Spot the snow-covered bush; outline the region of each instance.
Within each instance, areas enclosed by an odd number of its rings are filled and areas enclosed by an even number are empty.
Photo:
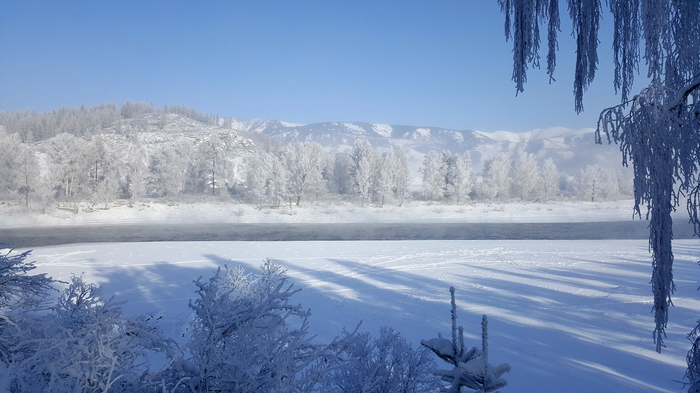
[[[169,367],[163,372],[151,379],[154,386],[171,391],[280,392],[306,392],[314,390],[325,373],[335,367],[347,346],[355,340],[355,334],[349,334],[326,345],[314,344],[308,334],[310,311],[289,303],[290,297],[299,291],[286,284],[287,278],[280,265],[267,260],[261,267],[261,274],[254,277],[240,268],[220,270],[208,281],[196,280],[198,298],[189,304],[196,314],[192,326],[192,339],[185,349],[192,355],[188,358],[180,357],[173,358]]]
[[[432,372],[435,368],[435,364],[428,350],[422,347],[415,349],[397,332],[388,327],[381,327],[379,338],[373,338],[370,333],[360,334],[355,342],[347,349],[346,353],[351,360],[344,363],[324,377],[322,392],[327,393],[334,392],[357,393],[415,393],[431,391],[436,391],[440,385],[440,381]]]
[[[9,314],[15,310],[33,308],[44,301],[51,287],[53,280],[44,274],[34,275],[28,275],[27,273],[35,268],[34,262],[24,262],[31,251],[13,255],[12,251],[7,244],[0,242],[0,321],[7,319]]]
[[[687,393],[696,393],[700,392],[700,321],[698,321],[698,325],[688,334],[688,338],[692,345],[686,357],[688,367],[685,374],[685,379],[687,379],[690,386]]]
[[[440,358],[453,366],[453,370],[439,370],[434,373],[450,385],[442,388],[441,392],[456,393],[462,392],[461,387],[466,387],[478,392],[492,392],[507,385],[507,381],[501,378],[502,374],[510,371],[510,365],[504,364],[493,366],[488,363],[488,345],[487,318],[485,314],[482,319],[482,349],[479,350],[475,347],[467,351],[465,346],[462,326],[457,327],[456,316],[455,288],[450,288],[451,298],[452,340],[445,338],[438,332],[438,338],[422,340],[421,344],[431,350]]]
[[[35,310],[43,306],[51,287],[53,280],[44,274],[36,275],[28,275],[27,273],[35,268],[33,262],[24,262],[31,251],[13,255],[11,250],[5,243],[0,243],[0,392],[9,382],[9,369],[17,351],[16,347],[19,342],[23,332],[28,328],[35,317],[27,310]]]
[[[36,392],[40,391],[63,392],[130,392],[138,388],[148,372],[147,354],[152,351],[174,352],[174,344],[163,337],[158,328],[148,323],[145,317],[128,318],[121,315],[121,303],[103,299],[101,288],[93,284],[87,284],[79,277],[74,276],[69,286],[61,295],[51,313],[35,317],[30,323],[23,323],[16,333],[18,340],[9,352],[10,360],[6,380],[12,392]]]

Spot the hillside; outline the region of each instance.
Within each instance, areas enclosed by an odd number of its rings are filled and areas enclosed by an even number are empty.
[[[616,170],[622,169],[620,153],[616,145],[595,145],[593,129],[572,130],[560,127],[541,129],[520,133],[501,131],[491,133],[471,130],[454,130],[437,127],[377,124],[362,122],[330,122],[310,124],[296,124],[277,120],[220,118],[216,115],[201,114],[185,106],[172,106],[163,110],[153,108],[152,104],[136,103],[125,103],[121,109],[112,104],[104,104],[91,108],[66,108],[41,114],[29,111],[21,112],[1,112],[0,125],[10,133],[18,133],[22,139],[40,141],[43,146],[56,135],[67,132],[87,139],[95,135],[101,135],[107,147],[114,151],[124,151],[126,156],[147,155],[168,145],[184,143],[194,148],[214,138],[225,141],[226,149],[234,156],[240,157],[243,151],[253,152],[259,147],[268,151],[266,136],[281,143],[318,142],[329,153],[349,150],[358,139],[365,139],[381,151],[396,145],[402,146],[407,154],[414,189],[421,185],[421,170],[425,154],[432,150],[459,153],[470,152],[477,176],[482,174],[484,160],[501,153],[525,152],[534,154],[541,166],[546,159],[551,158],[562,175],[571,177],[589,165],[598,165]],[[630,170],[626,170],[626,177],[631,178]]]
[[[561,127],[535,130],[523,133],[516,133],[501,131],[491,133],[468,130],[455,130],[433,127],[376,124],[357,122],[330,122],[301,125],[277,121],[255,119],[251,120],[236,119],[233,123],[233,128],[239,131],[261,133],[287,143],[302,142],[317,142],[329,151],[340,151],[348,149],[359,139],[365,139],[371,142],[375,147],[388,148],[393,145],[402,145],[412,160],[411,167],[416,169],[422,165],[422,157],[431,150],[458,153],[470,152],[477,173],[481,172],[484,160],[499,153],[512,153],[519,151],[535,154],[540,162],[551,157],[560,171],[571,175],[588,165],[600,165],[610,167],[622,167],[619,148],[604,141],[603,145],[594,144],[594,129],[571,130]]]

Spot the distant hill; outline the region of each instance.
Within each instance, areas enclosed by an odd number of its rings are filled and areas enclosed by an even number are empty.
[[[477,173],[481,172],[484,160],[499,153],[522,151],[535,154],[540,162],[551,157],[560,171],[572,175],[578,170],[594,164],[621,168],[621,157],[618,146],[606,144],[598,145],[594,143],[594,129],[571,130],[561,127],[534,130],[529,132],[519,133],[500,131],[491,133],[468,130],[453,130],[435,127],[375,124],[358,122],[330,122],[300,125],[286,122],[255,119],[251,120],[233,119],[233,130],[261,133],[287,143],[302,142],[317,142],[329,151],[340,151],[351,148],[357,139],[366,139],[379,148],[388,148],[394,145],[402,145],[411,159],[411,165],[415,170],[422,165],[422,157],[431,150],[458,153],[470,152]]]
[[[502,152],[513,153],[519,151],[535,154],[540,163],[549,158],[553,159],[560,172],[570,175],[587,166],[596,164],[613,168],[621,168],[621,156],[617,146],[605,144],[601,146],[594,143],[593,129],[572,130],[559,127],[516,133],[501,131],[491,133],[469,130],[454,130],[436,127],[376,124],[359,122],[332,122],[309,124],[297,124],[273,120],[220,118],[216,115],[201,114],[186,106],[172,106],[163,110],[153,108],[153,104],[125,102],[120,109],[115,104],[102,104],[92,108],[64,108],[41,114],[31,111],[9,112],[0,110],[0,127],[11,133],[18,132],[23,140],[42,141],[64,132],[83,137],[102,134],[108,142],[120,145],[136,144],[148,149],[165,142],[188,139],[198,144],[216,134],[223,135],[235,145],[249,151],[255,151],[254,142],[238,133],[243,132],[255,140],[250,133],[266,135],[283,143],[304,142],[319,142],[329,153],[350,149],[357,139],[366,139],[379,149],[387,149],[394,145],[402,145],[406,151],[412,171],[417,177],[425,154],[432,150],[459,153],[470,152],[477,175],[482,171],[484,160]]]

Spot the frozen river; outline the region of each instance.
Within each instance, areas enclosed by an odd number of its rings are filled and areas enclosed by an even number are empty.
[[[353,223],[321,224],[307,223],[221,224],[217,223],[199,224],[144,224],[1,228],[0,240],[11,244],[17,248],[35,247],[74,243],[180,241],[330,241],[345,240],[349,241],[364,240],[585,240],[608,239],[644,239],[649,237],[648,220],[594,222],[534,223]],[[675,222],[674,227],[674,239],[687,239],[693,236],[693,227],[683,222]]]

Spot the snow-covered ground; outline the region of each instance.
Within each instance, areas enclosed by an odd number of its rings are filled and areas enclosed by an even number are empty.
[[[480,316],[489,315],[490,361],[494,364],[509,363],[513,370],[503,376],[510,382],[501,392],[680,392],[688,343],[684,335],[692,329],[700,309],[697,257],[700,247],[697,240],[675,241],[675,273],[677,289],[668,330],[667,348],[660,354],[655,353],[652,338],[651,291],[649,285],[650,263],[646,240],[562,241],[503,241],[287,242],[205,242],[102,244],[84,244],[36,248],[31,256],[40,271],[65,281],[73,274],[84,274],[85,279],[104,285],[106,295],[115,294],[118,300],[127,300],[126,313],[158,316],[168,335],[183,340],[191,314],[186,304],[194,295],[194,278],[211,276],[218,266],[242,266],[253,272],[266,257],[277,260],[287,269],[292,282],[303,290],[292,299],[312,309],[312,331],[325,341],[363,320],[361,330],[377,334],[380,326],[394,326],[412,343],[450,333],[448,287],[456,286],[460,325],[464,325],[468,346],[480,346]]]
[[[554,201],[543,203],[476,203],[459,205],[419,202],[407,202],[403,206],[389,205],[382,207],[371,206],[361,207],[357,204],[346,202],[323,202],[303,203],[302,207],[258,208],[253,205],[212,199],[207,203],[168,203],[148,200],[131,203],[121,202],[110,204],[108,209],[102,209],[102,205],[88,210],[86,205],[75,207],[66,205],[62,208],[53,208],[44,213],[33,211],[27,212],[23,206],[0,204],[0,227],[75,225],[178,222],[195,223],[215,222],[220,223],[340,223],[363,222],[562,222],[628,221],[632,219],[633,200],[602,202],[586,202]]]
[[[481,314],[489,315],[490,359],[492,364],[509,363],[513,370],[503,376],[510,382],[503,392],[680,392],[688,343],[685,337],[699,318],[698,282],[700,245],[696,239],[674,241],[676,292],[668,330],[667,348],[659,355],[653,350],[650,277],[651,265],[647,240],[553,241],[435,241],[297,242],[186,242],[77,244],[35,248],[30,259],[37,262],[38,270],[65,282],[73,273],[104,286],[105,293],[127,301],[125,313],[158,315],[167,335],[184,341],[191,316],[187,300],[194,298],[194,278],[211,276],[218,266],[241,266],[254,272],[266,257],[280,261],[296,286],[304,289],[292,299],[312,309],[311,330],[324,342],[363,320],[361,330],[377,334],[382,325],[395,327],[412,343],[450,333],[448,287],[456,286],[460,325],[464,326],[469,346],[479,346]],[[623,221],[631,219],[631,200],[600,203],[563,202],[512,204],[478,204],[458,206],[412,202],[403,206],[361,207],[356,205],[312,203],[299,208],[263,209],[228,202],[188,204],[141,202],[88,212],[79,207],[77,212],[55,209],[46,214],[26,213],[20,208],[0,204],[0,227],[83,225],[115,223],[293,222],[297,223],[392,222],[579,222]]]

